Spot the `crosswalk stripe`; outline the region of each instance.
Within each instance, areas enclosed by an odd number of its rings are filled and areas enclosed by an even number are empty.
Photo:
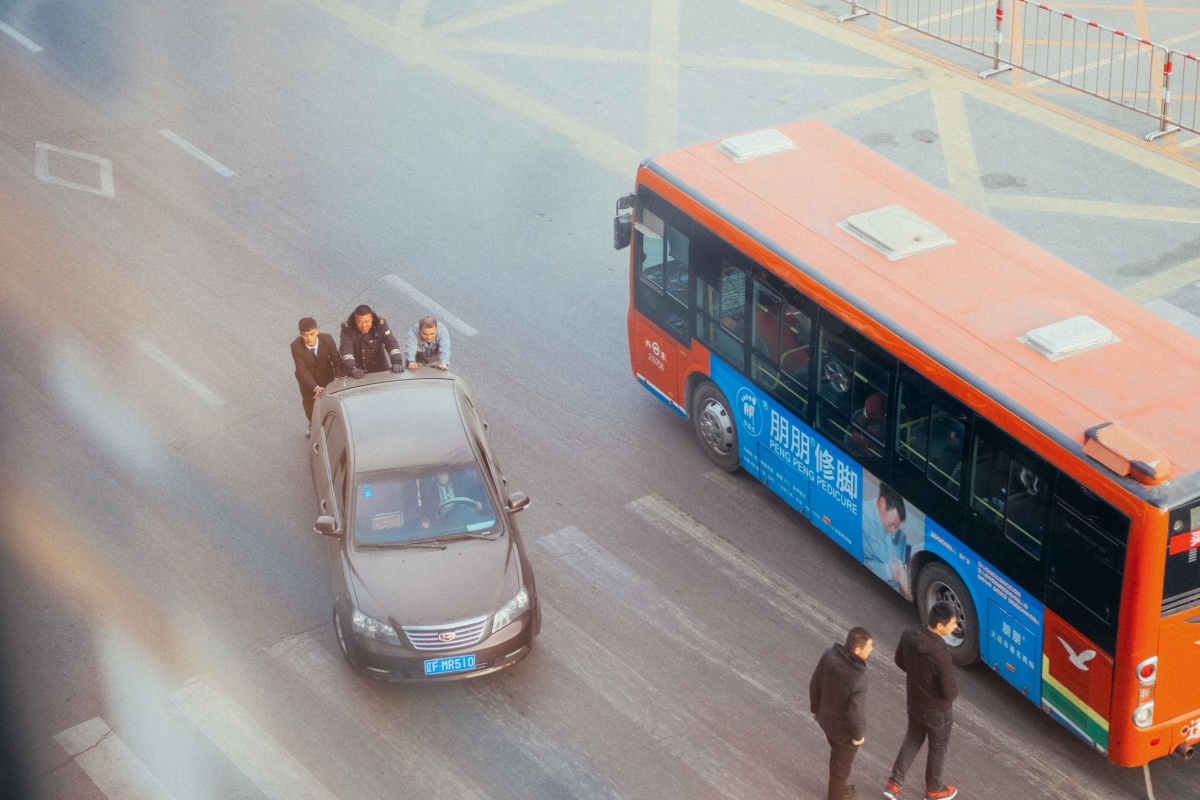
[[[84,771],[96,786],[111,800],[173,800],[173,796],[99,716],[57,734],[54,738]]]
[[[227,758],[249,777],[264,794],[273,800],[337,800],[334,796],[298,761],[255,721],[253,717],[215,684],[206,678],[198,678],[190,681],[172,694],[172,700]]]
[[[788,798],[795,796],[795,787],[785,786],[763,770],[755,755],[739,749],[719,735],[719,727],[693,713],[686,704],[668,696],[624,662],[609,644],[599,642],[543,601],[543,638],[552,643],[549,656],[561,662],[591,690],[606,700],[613,709],[643,729],[650,741],[684,764],[723,797],[735,799],[768,796],[764,790],[773,789],[773,796]]]
[[[790,621],[803,627],[821,640],[841,640],[850,626],[829,611],[827,606],[801,590],[781,575],[748,556],[706,527],[661,497],[649,495],[627,504],[626,508],[660,531],[680,541],[694,553],[718,569],[739,588],[754,592]]]
[[[395,769],[393,784],[403,783],[410,797],[453,797],[459,800],[488,800],[489,791],[468,781],[470,777],[455,770],[453,760],[424,742],[419,735],[404,735],[402,743],[391,727],[402,724],[388,707],[380,705],[377,684],[355,673],[338,654],[330,653],[308,633],[301,633],[280,641],[267,650],[267,655],[301,680],[312,699],[350,719],[370,734],[357,744],[361,757],[371,761],[377,769]],[[404,758],[396,758],[396,752],[404,752]]]

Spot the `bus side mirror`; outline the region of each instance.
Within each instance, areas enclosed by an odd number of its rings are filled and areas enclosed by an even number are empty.
[[[628,246],[631,241],[633,226],[633,211],[636,195],[631,194],[619,198],[616,203],[616,214],[614,218],[614,248],[619,251]]]

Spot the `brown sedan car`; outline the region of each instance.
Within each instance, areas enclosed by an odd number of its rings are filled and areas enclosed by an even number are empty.
[[[335,601],[333,615],[339,644],[349,663],[371,677],[392,681],[448,680],[486,674],[511,666],[528,654],[541,624],[534,577],[513,517],[530,502],[521,492],[509,493],[487,438],[487,428],[463,381],[450,373],[423,370],[399,374],[373,373],[360,380],[340,379],[329,385],[314,408],[310,462],[320,513],[315,530],[330,537]]]

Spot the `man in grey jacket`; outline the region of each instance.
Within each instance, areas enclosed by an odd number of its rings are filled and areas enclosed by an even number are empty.
[[[844,646],[836,643],[824,652],[810,680],[809,692],[811,714],[821,727],[831,748],[827,800],[845,800],[855,795],[855,786],[848,784],[853,761],[861,744],[865,741],[865,706],[867,685],[866,660],[873,649],[873,640],[866,628],[854,627],[848,632]]]
[[[425,316],[410,328],[406,336],[405,357],[409,370],[415,370],[422,366],[432,366],[444,371],[449,368],[450,356],[450,340],[449,331],[439,324],[433,316]]]

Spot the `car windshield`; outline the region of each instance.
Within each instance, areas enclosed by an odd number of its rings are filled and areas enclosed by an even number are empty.
[[[416,470],[376,472],[356,477],[353,515],[355,540],[362,545],[394,545],[462,535],[487,535],[497,527],[498,516],[486,490],[477,465],[471,462]]]

